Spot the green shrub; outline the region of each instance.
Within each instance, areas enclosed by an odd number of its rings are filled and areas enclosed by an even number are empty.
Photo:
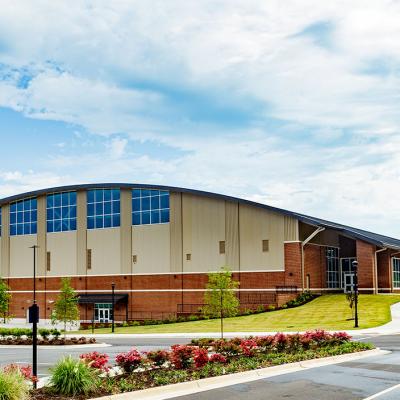
[[[273,305],[269,305],[268,308],[269,311],[273,311],[277,308]]]
[[[40,336],[45,340],[50,336],[51,332],[51,330],[49,329],[44,328],[40,328],[38,331]]]
[[[29,387],[24,377],[21,372],[17,369],[6,371],[0,371],[0,400],[24,400],[29,398]]]
[[[99,380],[97,371],[79,360],[74,359],[70,356],[62,358],[51,371],[52,374],[49,383],[51,389],[58,394],[69,396],[73,396],[81,394],[88,394],[95,391]]]
[[[55,329],[51,329],[50,332],[52,336],[56,339],[58,339],[60,337],[61,333],[58,329],[54,328]]]

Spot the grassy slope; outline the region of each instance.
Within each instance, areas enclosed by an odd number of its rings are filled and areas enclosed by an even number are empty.
[[[225,319],[224,328],[225,332],[286,331],[299,331],[318,328],[330,330],[354,329],[354,320],[349,320],[351,312],[344,294],[333,294],[319,297],[305,305],[295,308],[247,316]],[[359,300],[359,328],[369,328],[381,325],[390,321],[390,305],[400,301],[400,295],[360,295]],[[116,328],[116,333],[183,333],[206,332],[218,332],[220,327],[219,319],[150,326],[145,326],[121,328]],[[110,328],[96,329],[94,333],[110,333]],[[83,333],[92,333],[88,331],[79,331]]]

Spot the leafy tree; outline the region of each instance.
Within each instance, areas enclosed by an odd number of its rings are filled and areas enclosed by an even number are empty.
[[[355,292],[353,291],[346,293],[346,299],[348,302],[349,306],[351,310],[352,315],[352,319],[356,318],[354,316],[355,294]]]
[[[54,307],[51,318],[53,324],[60,322],[64,323],[64,338],[65,336],[67,323],[71,324],[80,319],[78,303],[78,298],[76,292],[71,285],[71,281],[70,278],[62,278],[62,282],[59,296],[58,297],[54,304]]]
[[[11,295],[9,292],[10,289],[6,282],[1,278],[0,279],[0,317],[3,318],[4,324],[9,317],[8,308],[9,310],[9,304],[11,299]]]
[[[239,308],[239,301],[235,293],[235,289],[239,287],[239,282],[232,280],[232,273],[227,267],[223,267],[220,272],[208,273],[208,282],[206,288],[209,289],[205,292],[204,301],[205,306],[202,309],[203,314],[208,317],[220,318],[221,324],[221,338],[223,338],[223,325],[224,317],[229,317],[237,315]]]

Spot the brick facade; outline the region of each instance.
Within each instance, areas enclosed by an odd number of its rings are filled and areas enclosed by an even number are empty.
[[[358,264],[358,284],[361,291],[364,287],[368,292],[371,292],[375,286],[374,262],[376,246],[370,244],[363,241],[357,240],[356,243],[356,248]]]

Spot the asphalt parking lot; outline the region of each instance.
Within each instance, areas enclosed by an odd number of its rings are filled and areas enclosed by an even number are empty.
[[[239,400],[251,398],[255,400],[268,398],[276,400],[296,398],[296,400],[322,399],[333,400],[362,399],[374,399],[385,400],[400,399],[400,388],[394,388],[400,381],[400,335],[385,335],[365,336],[354,337],[356,340],[371,342],[382,349],[391,350],[390,354],[370,357],[357,361],[347,362],[315,368],[251,382],[180,397],[185,400],[212,400],[216,398],[230,398]],[[172,344],[189,342],[191,337],[145,338],[123,338],[119,337],[104,340],[112,346],[107,347],[75,348],[39,348],[38,357],[39,362],[38,371],[40,376],[46,376],[50,367],[62,356],[70,354],[77,358],[81,353],[95,350],[108,353],[112,360],[117,353],[129,350],[133,346],[142,351],[146,351],[156,348],[167,348]],[[31,352],[29,348],[9,348],[5,346],[0,348],[0,364],[4,365],[14,362],[25,364],[31,363]],[[375,397],[368,397],[386,390],[390,390]]]

